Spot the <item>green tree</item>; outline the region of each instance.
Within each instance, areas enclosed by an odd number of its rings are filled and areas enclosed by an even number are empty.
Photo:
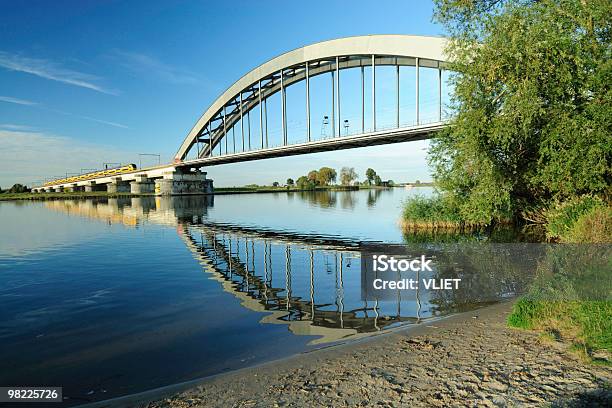
[[[368,184],[374,184],[375,176],[376,178],[376,173],[372,168],[368,168],[365,173]]]
[[[374,180],[374,185],[379,186],[382,184],[382,180],[380,176],[379,175],[375,175]]]
[[[317,184],[319,179],[318,172],[317,170],[313,170],[308,173],[307,178],[310,182],[316,185]]]
[[[27,186],[17,183],[16,182],[8,191],[8,193],[22,193],[29,192],[30,190]]]
[[[489,222],[510,216],[517,216],[531,205],[545,205],[552,200],[563,200],[586,193],[605,195],[612,179],[610,159],[612,152],[612,41],[612,3],[608,0],[436,0],[436,19],[446,27],[452,39],[447,51],[452,61],[449,67],[454,73],[449,81],[454,93],[450,107],[453,114],[452,125],[432,142],[428,160],[434,170],[434,180],[443,193],[447,204],[455,207],[464,220],[474,222]]]
[[[280,183],[276,181],[272,183],[273,188],[274,187],[278,187]]]
[[[288,178],[286,181],[286,185],[290,187],[294,185],[294,180],[292,178]]]
[[[358,177],[357,173],[355,172],[354,168],[350,167],[342,167],[340,171],[340,181],[342,185],[351,185]]]
[[[329,167],[321,167],[318,171],[317,176],[317,180],[319,185],[328,185],[335,182],[337,177],[337,175],[336,170]]]
[[[313,181],[309,180],[310,179],[306,176],[302,176],[297,179],[296,184],[298,188],[303,190],[314,189],[316,185]]]

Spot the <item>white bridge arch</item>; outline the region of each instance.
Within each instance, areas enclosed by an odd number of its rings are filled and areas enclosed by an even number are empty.
[[[175,156],[175,163],[193,167],[306,153],[429,138],[431,134],[445,126],[442,117],[442,71],[447,60],[444,53],[447,40],[443,38],[407,35],[371,35],[343,38],[317,43],[293,50],[270,60],[247,73],[226,90],[200,117],[183,142]],[[331,117],[332,140],[312,140],[311,133],[309,80],[314,76],[331,72],[333,82],[332,89],[333,101]],[[348,137],[341,136],[340,71],[349,68],[361,68],[361,116],[362,133]],[[379,130],[376,125],[376,66],[397,66],[397,126],[392,129]],[[289,144],[287,135],[286,102],[286,87],[304,80],[306,87],[305,114],[307,118],[307,140],[298,144]],[[439,121],[425,124],[419,122],[419,67],[438,69]],[[401,127],[399,120],[399,66],[416,66],[416,123],[409,127]],[[281,146],[269,147],[268,142],[266,100],[277,92],[281,92],[281,105],[282,141]],[[245,140],[244,118],[255,106],[259,106],[259,134],[252,138],[249,121],[248,137],[248,147]],[[365,120],[364,95],[371,92],[371,127],[366,133]],[[241,129],[238,142],[240,153],[236,148],[236,135],[232,135],[232,143],[228,143],[230,131],[239,121]],[[364,90],[364,67],[371,67],[371,90]],[[186,158],[196,146],[198,158],[190,160]],[[229,151],[228,144],[233,144],[233,150]]]

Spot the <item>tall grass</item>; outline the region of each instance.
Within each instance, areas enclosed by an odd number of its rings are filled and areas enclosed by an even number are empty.
[[[539,331],[558,340],[571,344],[573,350],[588,360],[608,364],[612,362],[609,357],[612,350],[612,302],[609,297],[612,292],[612,277],[609,273],[612,269],[612,248],[608,245],[557,245],[548,247],[546,257],[537,266],[537,276],[527,294],[516,302],[508,319],[509,326],[519,328]],[[608,357],[607,359],[594,358],[602,349]]]
[[[460,214],[459,209],[439,196],[429,197],[415,196],[405,201],[401,218],[400,223],[403,228],[409,230],[433,230],[437,229],[454,230],[471,230],[486,226],[486,223],[479,223],[466,221]]]

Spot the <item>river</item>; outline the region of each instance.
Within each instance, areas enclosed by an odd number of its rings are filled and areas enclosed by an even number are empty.
[[[0,203],[0,384],[19,386],[53,385],[64,386],[65,406],[101,400],[208,376],[377,333],[403,325],[418,324],[458,311],[473,309],[516,294],[524,288],[526,279],[516,274],[493,280],[474,271],[469,289],[451,299],[424,298],[377,302],[362,301],[359,246],[365,243],[404,243],[413,240],[397,226],[403,201],[414,194],[431,195],[431,189],[396,189],[331,192],[248,194],[160,198],[156,197]]]

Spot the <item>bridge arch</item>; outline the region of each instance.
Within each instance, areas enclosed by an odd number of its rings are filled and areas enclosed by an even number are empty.
[[[333,87],[340,85],[340,70],[361,67],[363,76],[363,67],[372,67],[372,128],[376,131],[375,78],[376,66],[416,66],[417,78],[420,67],[435,68],[440,72],[440,122],[442,121],[441,82],[441,73],[447,60],[444,51],[448,40],[438,37],[403,35],[369,35],[344,38],[321,42],[293,50],[274,58],[250,71],[233,84],[211,104],[198,120],[184,140],[175,156],[175,161],[179,163],[186,159],[192,148],[197,147],[197,158],[201,159],[214,156],[217,145],[221,156],[222,152],[221,140],[228,135],[228,131],[239,122],[244,126],[243,118],[256,106],[264,104],[269,97],[280,92],[282,107],[282,135],[284,144],[287,144],[286,106],[285,95],[288,86],[301,81],[306,81],[306,106],[308,143],[311,141],[310,118],[310,100],[308,84],[311,77],[325,73],[336,73]],[[264,149],[268,148],[263,123],[264,109],[259,109],[260,123],[258,148]],[[332,134],[341,136],[341,120],[332,120]],[[339,92],[335,92],[337,96],[332,108],[332,119],[335,110],[340,111]],[[417,125],[419,124],[418,107],[418,78],[417,80]],[[244,146],[244,129],[242,129],[242,138]],[[362,96],[364,91],[362,78]],[[362,102],[362,117],[364,111]]]

